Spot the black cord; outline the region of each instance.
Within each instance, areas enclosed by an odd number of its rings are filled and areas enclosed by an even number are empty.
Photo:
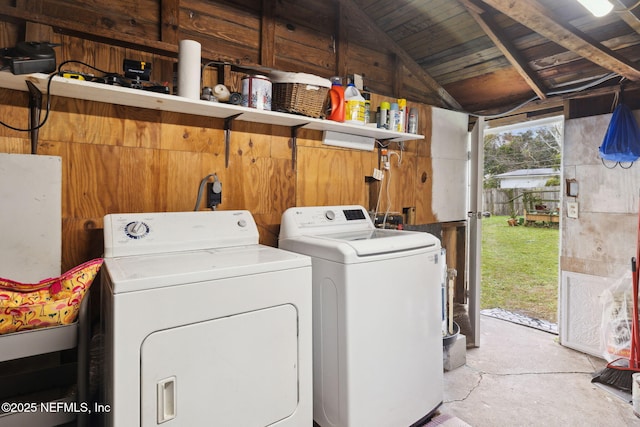
[[[35,126],[31,126],[28,128],[20,128],[12,126],[0,120],[0,125],[4,126],[12,130],[22,132],[30,132],[39,129],[44,126],[48,119],[51,109],[51,100],[50,89],[53,77],[62,74],[62,67],[67,64],[71,63],[75,63],[83,65],[101,73],[106,74],[111,74],[107,72],[90,65],[84,62],[75,60],[68,60],[61,63],[58,67],[57,71],[49,74],[47,85],[47,100],[45,116],[41,122]]]
[[[197,211],[201,202],[202,197],[206,183],[207,183],[209,178],[214,177],[217,175],[214,173],[206,176],[202,179],[199,186],[199,190],[198,190],[196,203],[193,211]]]
[[[96,67],[81,61],[77,60],[69,60],[62,62],[58,67],[58,73],[62,73],[62,67],[67,64],[69,63],[73,63],[80,64],[98,72],[108,75],[113,74],[113,73],[102,70]]]
[[[582,91],[598,85],[613,78],[618,77],[618,74],[614,73],[609,73],[609,74],[576,88],[555,90],[546,93],[547,96],[570,94]],[[477,118],[482,117],[486,119],[493,119],[508,115],[508,114],[521,108],[532,102],[541,99],[536,95],[514,107],[502,112],[490,115],[485,115],[480,113],[468,112],[461,110],[455,110]]]
[[[58,74],[55,72],[49,75],[47,86],[47,97],[46,112],[44,117],[42,121],[38,125],[29,127],[25,129],[12,126],[0,120],[0,125],[1,125],[15,131],[24,132],[30,132],[34,130],[40,129],[46,122],[49,116],[51,104],[50,88],[53,77]]]
[[[22,132],[29,132],[42,128],[47,121],[51,110],[51,99],[50,90],[53,77],[63,74],[62,67],[67,64],[71,63],[80,64],[105,75],[106,76],[112,76],[117,74],[111,73],[98,68],[82,61],[76,60],[68,60],[62,62],[58,67],[57,71],[49,74],[47,85],[47,100],[45,116],[41,122],[35,126],[31,126],[28,128],[21,128],[10,125],[0,120],[0,125],[12,130]]]

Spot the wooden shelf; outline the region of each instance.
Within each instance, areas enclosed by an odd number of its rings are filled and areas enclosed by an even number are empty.
[[[141,90],[54,76],[51,85],[51,94],[57,96],[165,111],[225,119],[235,116],[234,120],[293,127],[299,127],[322,131],[333,131],[348,134],[375,138],[381,140],[398,142],[425,139],[424,135],[394,132],[370,126],[361,126],[272,111],[259,110],[236,105],[198,100]],[[34,84],[43,94],[47,93],[48,75],[39,73],[26,75],[15,75],[8,71],[2,71],[0,75],[0,87],[23,91],[27,91],[26,79]]]

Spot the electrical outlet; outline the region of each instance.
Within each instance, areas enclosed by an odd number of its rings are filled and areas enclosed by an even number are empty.
[[[578,202],[567,202],[567,217],[570,218],[577,219],[578,217]]]
[[[222,188],[222,184],[218,181],[216,176],[214,182],[207,182],[207,207],[214,210],[217,205],[221,204],[222,198],[222,193],[221,195]]]

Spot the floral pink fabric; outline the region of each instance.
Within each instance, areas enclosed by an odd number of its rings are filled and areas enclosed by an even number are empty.
[[[35,284],[26,284],[7,279],[0,278],[0,334],[4,334],[26,330],[73,323],[76,319],[83,297],[91,285],[103,263],[103,259],[97,258],[86,262],[70,270],[58,277],[45,279]]]

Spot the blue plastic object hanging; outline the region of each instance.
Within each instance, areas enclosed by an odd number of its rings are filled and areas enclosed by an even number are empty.
[[[605,160],[621,163],[631,163],[640,158],[640,130],[633,114],[630,108],[621,102],[615,108],[609,125],[602,144],[599,148],[600,157]]]

